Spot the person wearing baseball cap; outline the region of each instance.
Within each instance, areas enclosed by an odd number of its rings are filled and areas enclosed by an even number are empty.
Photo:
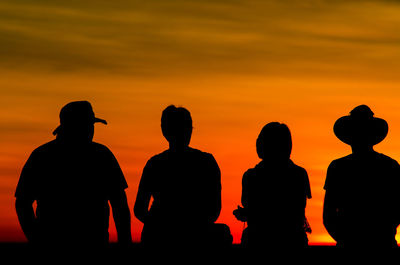
[[[70,136],[84,135],[87,131],[82,129],[86,127],[91,128],[93,124],[98,122],[102,123],[106,125],[107,123],[104,119],[96,118],[91,105],[88,101],[75,101],[67,104],[61,109],[59,117],[60,117],[60,125],[53,131],[53,135],[59,135],[64,133],[67,137]],[[88,133],[87,135],[89,140],[93,137],[93,133]]]
[[[122,171],[112,152],[105,145],[93,142],[94,124],[98,122],[108,124],[105,120],[95,117],[91,104],[87,101],[75,101],[69,103],[62,108],[60,114],[60,124],[54,131],[55,139],[35,149],[30,156],[22,170],[15,194],[16,200],[16,210],[21,227],[29,242],[49,245],[60,244],[71,246],[81,245],[90,246],[103,246],[109,241],[109,202],[111,206],[119,242],[127,243],[131,242],[130,214],[125,191],[127,184]],[[37,205],[35,212],[31,204],[36,201]]]
[[[353,109],[349,115],[339,118],[334,125],[334,132],[337,138],[346,144],[351,146],[352,154],[333,161],[329,166],[324,187],[326,191],[324,200],[323,221],[328,232],[337,243],[338,247],[353,248],[369,248],[373,247],[383,248],[398,247],[395,239],[396,229],[400,222],[400,197],[397,190],[400,186],[400,166],[395,160],[383,154],[376,152],[373,147],[385,139],[388,133],[388,124],[384,119],[375,117],[371,109],[365,105],[360,105]]]

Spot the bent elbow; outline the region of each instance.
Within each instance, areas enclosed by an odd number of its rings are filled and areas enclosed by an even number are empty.
[[[145,223],[146,217],[148,213],[148,212],[144,207],[140,206],[137,204],[135,204],[133,211],[133,212],[135,216],[140,222]]]
[[[17,214],[24,212],[28,210],[32,211],[33,209],[32,204],[33,203],[29,201],[24,199],[18,198],[16,198],[15,203],[15,207]]]

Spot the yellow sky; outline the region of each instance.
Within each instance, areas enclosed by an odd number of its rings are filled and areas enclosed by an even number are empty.
[[[240,201],[241,178],[244,171],[258,162],[255,150],[255,139],[264,124],[271,121],[286,122],[293,133],[293,160],[308,171],[312,187],[313,199],[308,202],[307,214],[314,231],[310,238],[312,242],[332,242],[322,226],[323,185],[327,167],[331,160],[348,153],[350,149],[334,137],[332,127],[335,120],[360,104],[368,104],[377,115],[389,121],[390,131],[387,139],[375,148],[396,159],[400,159],[400,120],[399,101],[400,40],[398,29],[400,25],[400,4],[395,1],[165,1],[154,1],[53,1],[1,1],[0,6],[0,154],[0,232],[0,241],[21,237],[13,207],[13,194],[20,170],[31,151],[39,145],[52,139],[51,131],[57,126],[59,109],[69,101],[86,99],[92,102],[96,114],[109,122],[108,126],[96,125],[96,140],[109,146],[119,160],[129,184],[128,196],[132,207],[142,168],[148,158],[167,147],[159,129],[161,110],[171,103],[190,109],[194,122],[192,146],[214,154],[221,167],[223,176],[223,210],[220,220],[229,224],[237,242],[242,227],[230,213]],[[133,226],[136,240],[140,231],[140,223],[134,219]]]

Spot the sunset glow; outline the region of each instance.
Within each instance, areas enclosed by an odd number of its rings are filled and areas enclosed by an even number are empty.
[[[400,161],[400,38],[398,32],[400,24],[400,3],[393,1],[215,1],[129,1],[55,1],[40,3],[30,0],[20,1],[1,1],[0,6],[0,145],[0,241],[25,241],[14,210],[14,193],[21,169],[32,150],[53,138],[52,133],[59,123],[58,115],[62,106],[73,100],[89,100],[92,104],[96,115],[107,120],[109,125],[96,124],[94,140],[109,147],[119,161],[129,186],[127,190],[129,205],[132,210],[143,166],[150,157],[169,147],[161,132],[160,123],[162,109],[171,104],[185,107],[191,112],[194,127],[191,146],[213,154],[222,171],[222,211],[218,222],[229,224],[236,244],[240,241],[243,226],[231,213],[240,203],[242,174],[259,162],[255,147],[256,138],[264,124],[273,121],[285,122],[292,132],[293,142],[292,160],[307,170],[310,179],[313,198],[307,202],[306,214],[314,233],[308,236],[312,244],[333,243],[322,224],[323,188],[327,167],[332,160],[350,153],[350,148],[338,140],[333,133],[333,124],[340,117],[346,115],[357,105],[368,104],[377,117],[385,118],[389,125],[389,135],[374,149]],[[133,216],[132,227],[134,241],[139,241],[142,224]],[[116,239],[115,227],[110,223],[111,241]]]

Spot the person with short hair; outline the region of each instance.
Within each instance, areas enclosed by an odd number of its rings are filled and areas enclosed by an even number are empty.
[[[144,224],[141,238],[142,244],[160,247],[169,247],[173,246],[188,247],[212,245],[229,245],[232,240],[229,229],[225,224],[215,224],[221,210],[221,173],[218,165],[212,154],[189,147],[193,128],[190,112],[186,108],[170,105],[163,111],[161,119],[161,127],[163,135],[169,144],[169,148],[163,152],[152,157],[146,164],[143,170],[134,207],[135,216]]]

